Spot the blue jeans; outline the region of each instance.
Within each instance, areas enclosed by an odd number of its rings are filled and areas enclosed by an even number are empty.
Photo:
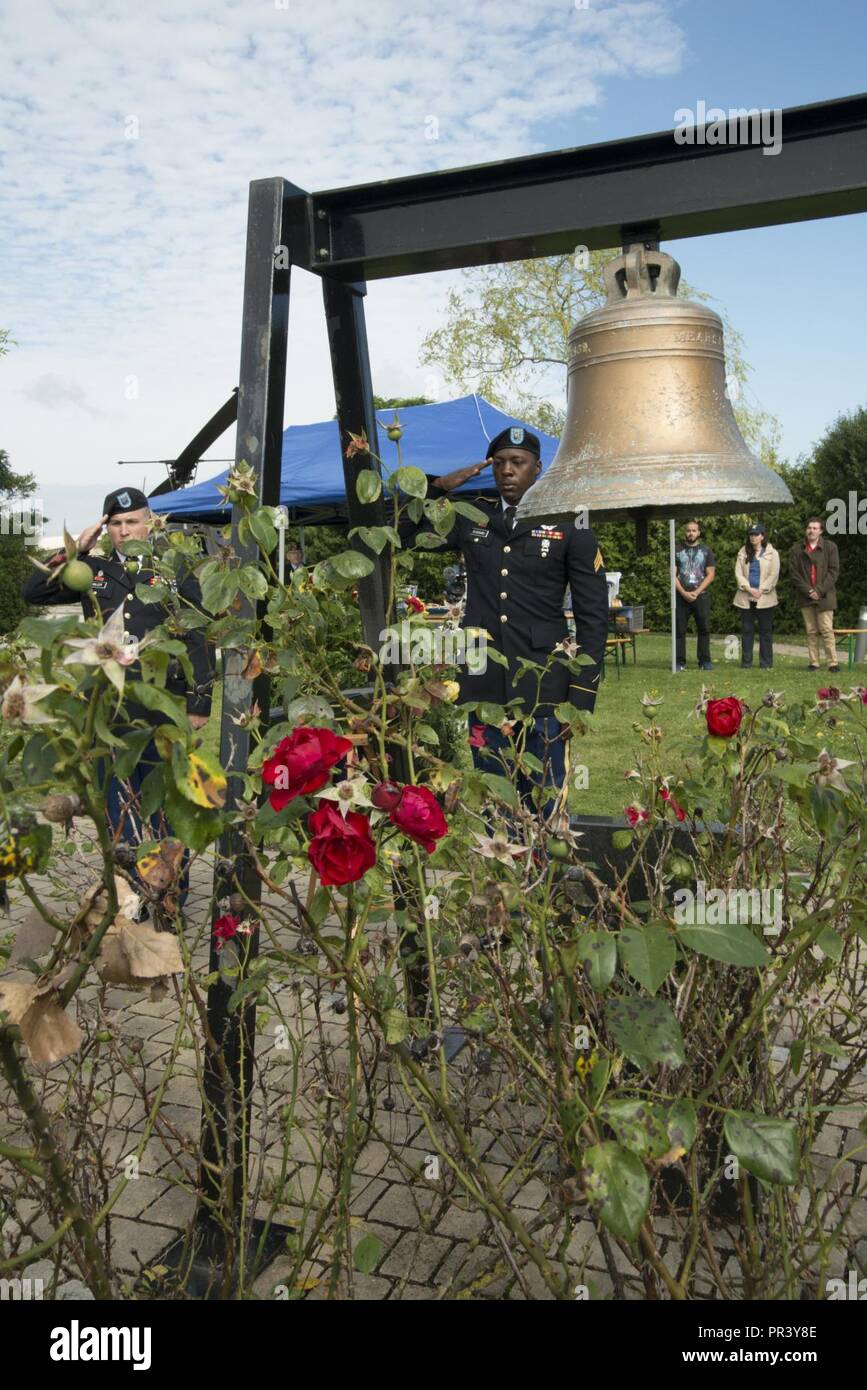
[[[173,832],[164,812],[158,809],[145,821],[141,818],[139,800],[142,784],[147,776],[162,761],[152,740],[145,748],[129,778],[121,781],[112,775],[108,785],[106,799],[106,812],[113,838],[135,850],[146,840],[157,840],[171,836]],[[179,907],[183,909],[187,896],[189,885],[188,865],[189,851],[184,852],[183,867],[179,882]],[[104,764],[100,764],[99,775],[104,777]],[[132,877],[138,877],[133,869]]]
[[[544,774],[518,772],[516,779],[516,788],[526,808],[532,810],[534,790],[540,786],[561,788],[565,777],[565,743],[559,736],[562,726],[554,715],[535,717],[533,728],[524,735],[524,749],[543,764]],[[513,770],[510,757],[509,738],[496,726],[484,725],[486,744],[483,748],[472,747],[473,762],[477,769],[502,775]],[[547,817],[553,808],[553,800],[544,805],[543,812]],[[479,722],[475,716],[469,715],[470,732]]]

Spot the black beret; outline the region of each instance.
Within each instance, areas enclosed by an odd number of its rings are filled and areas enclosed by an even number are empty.
[[[495,438],[490,441],[488,452],[489,457],[493,456],[498,450],[511,447],[523,449],[533,454],[538,458],[541,454],[540,442],[537,436],[519,425],[502,430]]]
[[[117,489],[106,496],[103,505],[103,515],[109,518],[118,513],[125,513],[142,509],[149,507],[149,501],[146,495],[139,489],[131,487]]]

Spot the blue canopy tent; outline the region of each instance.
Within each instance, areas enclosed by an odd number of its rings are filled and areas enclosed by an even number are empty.
[[[416,466],[429,475],[440,475],[486,458],[489,441],[507,427],[528,425],[505,414],[475,393],[446,402],[401,408],[397,412],[404,432],[401,444],[401,461],[404,466]],[[291,522],[303,525],[332,523],[346,519],[346,497],[337,420],[288,427],[283,434],[280,504],[288,508]],[[179,521],[198,521],[216,524],[229,520],[231,510],[217,489],[227,481],[227,470],[211,480],[150,498],[151,509]],[[380,453],[386,473],[398,467],[398,447],[384,432],[396,413],[390,408],[378,411]],[[558,442],[554,437],[535,431],[541,442],[543,470],[552,461]],[[460,492],[475,493],[494,490],[490,471],[464,485]]]

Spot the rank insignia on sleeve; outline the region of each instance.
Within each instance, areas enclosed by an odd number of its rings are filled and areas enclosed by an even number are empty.
[[[604,567],[604,563],[601,551],[598,547],[594,559],[594,571],[597,572]]]

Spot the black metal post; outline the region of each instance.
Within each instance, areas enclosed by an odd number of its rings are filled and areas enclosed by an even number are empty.
[[[382,525],[385,519],[383,500],[363,505],[357,497],[356,482],[359,472],[368,468],[380,471],[379,462],[363,453],[346,458],[351,435],[365,433],[372,456],[379,453],[377,430],[363,302],[367,287],[361,282],[345,283],[326,275],[323,279],[323,292],[336,401],[350,527]],[[374,563],[374,571],[358,583],[358,597],[364,641],[376,651],[381,641],[380,635],[387,621],[389,557],[386,549],[378,556],[357,537],[353,546],[368,555]]]
[[[281,467],[291,257],[285,255],[288,201],[297,191],[280,178],[255,181],[250,185],[235,463],[247,462],[256,474],[258,499],[262,505],[278,505]],[[196,1220],[193,1292],[212,1293],[218,1279],[231,1288],[240,1240],[247,1236],[240,1228],[240,1202],[243,1180],[242,1133],[249,1134],[255,1041],[255,1001],[230,1012],[227,1004],[238,981],[220,976],[208,991],[207,1020],[210,1037],[205,1053],[203,1086],[205,1099],[199,1184],[201,1197]],[[263,676],[252,682],[244,677],[245,654],[239,649],[223,648],[220,760],[228,776],[227,809],[237,806],[250,752],[250,731],[234,723],[232,717],[248,713],[255,699],[263,710],[269,709],[268,679]],[[226,898],[239,892],[255,903],[261,898],[261,886],[237,829],[232,828],[220,838],[213,890],[217,913],[225,910]],[[237,529],[243,513],[236,505],[232,523],[233,547],[242,563],[255,561],[259,554],[252,540],[242,544]],[[212,939],[209,970],[218,973],[222,960]],[[253,617],[253,604],[242,596],[241,619]],[[258,952],[258,932],[248,939],[250,961]]]
[[[363,302],[367,287],[361,282],[347,283],[323,276],[323,290],[341,442],[350,529],[354,526],[382,524],[385,519],[383,499],[364,505],[357,498],[356,481],[359,471],[369,467],[382,472],[376,460],[362,453],[347,459],[344,454],[351,434],[365,432],[372,454],[378,455],[378,440]],[[352,545],[370,556],[376,568],[358,586],[359,604],[364,641],[375,650],[380,647],[382,630],[394,617],[388,605],[390,552],[386,547],[379,556],[354,537]],[[413,1012],[423,1013],[428,997],[425,969],[419,964],[417,945],[407,936],[400,945],[406,974],[409,1007]],[[409,767],[404,747],[389,743],[390,775],[403,784],[409,779]],[[406,902],[399,875],[393,875],[393,895],[395,910],[404,909]],[[389,671],[386,678],[392,678],[397,672]]]

